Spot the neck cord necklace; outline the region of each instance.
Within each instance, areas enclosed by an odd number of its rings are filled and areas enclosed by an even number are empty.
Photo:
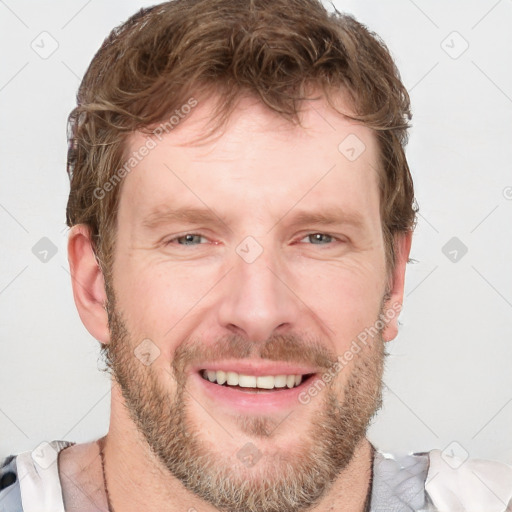
[[[104,451],[105,439],[103,438],[100,444],[100,454],[104,487],[107,501],[108,511],[111,512],[115,512],[115,511],[111,503],[107,482],[105,468]],[[369,483],[369,485],[364,507],[364,512],[371,512],[371,502],[373,483],[373,479],[374,469],[373,471],[374,461],[375,449],[372,444],[371,449],[371,473]]]
[[[115,512],[115,511],[111,503],[111,502],[108,489],[107,481],[105,469],[104,450],[105,442],[105,438],[103,438],[100,443],[100,454],[102,469],[103,480],[104,486],[107,502],[108,511],[111,512]]]
[[[374,465],[375,449],[373,445],[371,445],[371,471],[369,483],[369,486],[365,503],[364,508],[364,512],[371,512],[371,502],[373,485],[374,469]]]

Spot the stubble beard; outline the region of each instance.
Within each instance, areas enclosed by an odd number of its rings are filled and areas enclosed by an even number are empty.
[[[310,423],[293,453],[277,449],[270,453],[262,451],[256,465],[246,467],[239,458],[222,451],[222,445],[217,451],[202,437],[200,425],[191,418],[189,408],[195,405],[187,388],[185,369],[188,363],[204,353],[213,358],[221,344],[206,351],[201,344],[181,344],[176,351],[171,371],[176,383],[174,395],[162,385],[163,380],[152,367],[143,365],[134,355],[133,349],[139,344],[131,337],[121,312],[116,309],[114,301],[110,299],[109,322],[111,341],[105,348],[106,361],[120,387],[127,407],[133,422],[163,466],[193,494],[222,511],[237,512],[300,512],[313,507],[328,491],[336,479],[349,464],[356,448],[364,437],[372,419],[382,404],[382,378],[385,354],[381,331],[354,358],[354,365],[344,387],[342,402],[338,399],[339,391],[328,385],[311,401],[315,406]],[[304,341],[297,349],[298,337],[280,335],[267,341],[259,356],[276,360],[297,362],[297,354],[310,354],[319,364],[328,365],[328,358],[320,346],[306,347]],[[281,425],[273,418],[238,415],[236,423],[239,430],[253,439],[255,451],[259,439],[269,439],[281,429],[294,425],[291,417]],[[235,358],[247,357],[251,350],[246,340],[231,336],[222,343],[223,355],[228,353]]]

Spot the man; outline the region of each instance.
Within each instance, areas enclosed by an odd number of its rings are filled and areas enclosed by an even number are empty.
[[[366,430],[380,405],[385,343],[396,337],[415,216],[413,185],[404,153],[410,114],[408,93],[383,42],[351,17],[327,12],[317,0],[174,0],[137,13],[108,37],[93,60],[79,89],[77,106],[71,114],[68,164],[71,186],[66,217],[70,230],[68,249],[75,303],[85,327],[100,342],[113,377],[110,429],[104,438],[83,445],[57,440],[37,450],[6,458],[0,471],[0,503],[5,511],[250,511],[505,510],[512,495],[512,469],[503,464],[471,460],[455,470],[434,450],[397,459],[379,452],[366,438]]]

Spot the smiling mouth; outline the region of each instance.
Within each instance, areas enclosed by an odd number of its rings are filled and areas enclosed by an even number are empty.
[[[202,378],[214,384],[221,386],[254,393],[282,391],[295,388],[309,380],[315,374],[287,374],[258,376],[243,374],[235,372],[218,370],[219,371],[202,369],[199,373]]]

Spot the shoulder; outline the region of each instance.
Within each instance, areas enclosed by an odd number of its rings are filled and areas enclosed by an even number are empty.
[[[17,472],[16,458],[13,454],[1,460],[0,458],[0,510],[7,512],[22,512],[19,480]]]
[[[438,450],[409,454],[391,454],[379,451],[375,451],[372,499],[372,506],[388,510],[412,510],[446,512],[512,512],[512,466],[501,462],[472,458],[461,458]]]
[[[512,466],[501,462],[474,458],[462,457],[437,450],[431,450],[429,454],[429,470],[425,484],[425,488],[431,500],[439,511],[462,512],[501,512],[512,509]]]
[[[42,443],[33,450],[23,452],[17,455],[10,455],[0,460],[0,511],[5,512],[23,512],[22,501],[31,503],[48,494],[49,488],[51,492],[60,489],[58,475],[57,458],[60,451],[65,448],[74,444],[66,441],[53,441],[49,443]]]
[[[372,490],[372,509],[400,511],[405,510],[426,510],[425,482],[428,470],[428,454],[424,453],[404,454],[395,453],[391,454],[376,449],[374,458]]]

